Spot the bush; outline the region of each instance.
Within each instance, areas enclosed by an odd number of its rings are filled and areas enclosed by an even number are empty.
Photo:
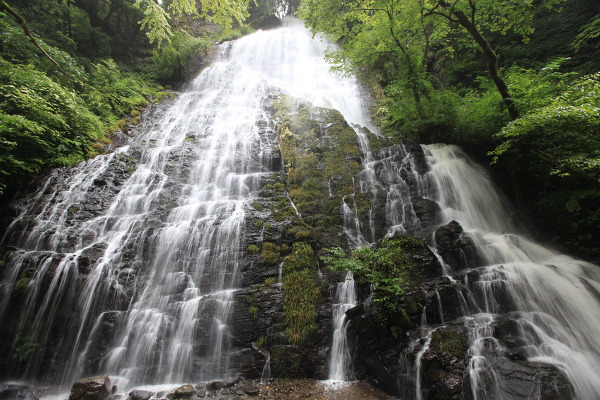
[[[193,59],[199,55],[206,55],[209,48],[209,39],[196,38],[185,32],[175,32],[171,41],[168,45],[152,52],[152,62],[147,69],[150,74],[153,78],[166,83],[179,82],[184,80],[194,73],[191,69]]]
[[[0,102],[1,106],[0,115],[0,191],[4,188],[9,180],[24,179],[52,167],[70,165],[85,158],[93,142],[103,136],[102,126],[98,118],[87,109],[85,103],[75,94],[52,80],[43,73],[29,66],[19,66],[0,59]]]
[[[600,254],[600,247],[594,240],[600,233],[600,192],[598,188],[600,173],[600,73],[580,78],[569,86],[563,93],[553,98],[550,104],[536,109],[519,119],[508,124],[496,137],[502,142],[491,154],[494,158],[494,162],[501,161],[515,174],[524,177],[519,189],[524,197],[533,198],[533,210],[540,219],[552,221],[557,231],[566,233],[570,244],[589,254]]]

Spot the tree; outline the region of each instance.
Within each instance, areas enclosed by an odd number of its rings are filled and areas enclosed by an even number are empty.
[[[137,7],[143,12],[143,17],[140,22],[142,29],[147,29],[147,35],[151,43],[158,42],[159,46],[165,42],[169,42],[172,35],[172,28],[169,21],[175,18],[185,15],[191,15],[206,19],[207,21],[216,23],[222,26],[226,29],[230,29],[234,22],[241,23],[248,15],[249,0],[203,0],[199,3],[195,0],[174,0],[167,2],[160,2],[157,0],[136,0],[134,4]]]
[[[546,0],[534,4],[534,0],[404,0],[333,0],[325,3],[317,0],[304,0],[301,6],[301,15],[314,30],[325,32],[344,46],[350,43],[353,47],[354,41],[363,40],[367,30],[372,36],[376,29],[368,27],[384,26],[386,30],[379,30],[380,34],[384,31],[387,38],[379,37],[379,43],[391,42],[396,51],[404,55],[403,61],[411,77],[416,76],[416,66],[422,62],[413,57],[408,57],[408,53],[420,47],[422,57],[426,57],[429,50],[435,41],[441,42],[448,33],[458,28],[464,30],[483,54],[490,77],[494,83],[512,119],[519,118],[519,111],[499,70],[499,58],[486,36],[491,32],[505,34],[511,32],[520,35],[525,39],[533,32],[532,25],[533,18],[539,7],[553,7],[565,0]],[[413,96],[418,93],[413,87]]]
[[[341,44],[342,49],[330,55],[333,60],[352,69],[357,70],[388,63],[393,65],[393,77],[380,77],[384,84],[396,83],[409,90],[414,101],[416,111],[420,118],[425,118],[421,98],[429,96],[429,86],[426,79],[425,58],[433,38],[444,36],[435,21],[429,22],[424,21],[418,1],[382,0],[336,0],[323,3],[317,0],[305,0],[301,5],[299,16],[305,19],[314,32],[323,32],[331,39]]]
[[[39,43],[34,36],[29,27],[25,19],[16,11],[11,7],[4,1],[0,0],[0,11],[3,10],[15,20],[21,27],[23,31],[33,44],[37,47],[44,57],[48,58],[60,71],[64,73],[61,67],[46,51]]]
[[[440,16],[445,19],[451,24],[460,26],[467,32],[483,53],[488,71],[492,80],[497,88],[512,119],[518,119],[519,111],[499,70],[499,60],[498,56],[485,36],[485,32],[498,32],[504,34],[510,31],[521,35],[525,38],[533,32],[532,23],[537,8],[532,0],[510,0],[506,1],[488,0],[424,0],[422,6],[426,16]],[[542,4],[546,7],[556,6],[564,0],[545,0]]]

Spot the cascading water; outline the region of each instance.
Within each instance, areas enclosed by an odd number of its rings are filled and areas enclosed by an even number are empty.
[[[434,227],[446,224],[454,220],[459,221],[464,229],[463,236],[472,241],[477,249],[478,264],[474,267],[466,262],[462,262],[463,271],[454,270],[448,265],[443,265],[448,274],[458,280],[457,291],[463,296],[463,289],[467,288],[463,306],[464,317],[456,321],[442,321],[442,327],[447,323],[462,324],[467,328],[470,342],[470,362],[469,366],[472,396],[477,399],[510,399],[516,396],[515,388],[510,387],[511,363],[499,361],[508,357],[502,344],[494,335],[495,325],[507,317],[518,326],[518,335],[529,361],[551,364],[564,372],[573,385],[576,399],[600,399],[600,381],[594,372],[600,365],[600,342],[597,334],[600,330],[600,270],[597,266],[556,253],[519,234],[522,229],[515,223],[510,207],[494,187],[486,172],[474,163],[457,147],[444,145],[423,146],[424,159],[419,162],[417,153],[400,146],[381,153],[379,175],[389,181],[387,210],[390,235],[396,232],[407,232],[432,238],[432,230],[426,228],[415,211],[415,199],[434,201],[439,207],[438,216],[426,222]],[[415,384],[418,391],[421,385],[420,380]],[[389,180],[389,173],[398,178]]]
[[[100,363],[99,370],[118,376],[120,384],[129,385],[156,381],[176,382],[186,379],[203,380],[226,376],[228,370],[229,324],[232,295],[237,285],[245,214],[244,206],[258,188],[261,175],[270,171],[272,139],[259,122],[267,120],[261,104],[271,89],[261,76],[227,58],[206,69],[155,125],[135,138],[133,146],[142,153],[135,170],[112,199],[106,212],[83,221],[77,226],[69,226],[67,219],[74,205],[95,201],[86,195],[107,165],[120,157],[129,157],[128,149],[124,149],[118,154],[99,158],[83,166],[82,173],[66,180],[57,191],[60,201],[46,201],[48,205],[33,223],[21,247],[24,254],[43,252],[49,269],[56,263],[48,290],[42,288],[48,275],[42,268],[30,283],[25,294],[28,305],[20,318],[20,330],[30,331],[33,339],[45,346],[51,346],[45,336],[60,319],[58,310],[68,310],[73,316],[61,330],[65,341],[58,345],[58,359],[65,363],[50,380],[71,381],[86,368],[86,364],[94,355],[93,344],[102,340],[102,326],[110,322],[116,325],[114,341]],[[138,275],[131,304],[114,304],[130,275]],[[97,249],[101,254],[97,264],[89,273],[81,274],[81,259],[89,249]],[[81,240],[65,245],[60,242],[70,235],[81,236]],[[86,281],[82,293],[73,292],[80,280]],[[24,264],[15,258],[13,268],[22,269]],[[13,243],[20,232],[15,232],[5,243]],[[33,362],[30,373],[37,376]],[[133,254],[133,259],[125,259],[125,254]]]
[[[261,179],[271,171],[271,149],[277,146],[265,105],[273,94],[283,92],[320,106],[338,109],[351,124],[372,127],[356,80],[333,75],[323,57],[327,42],[314,39],[298,20],[289,19],[278,31],[260,32],[221,46],[219,59],[197,77],[186,92],[180,95],[158,120],[140,131],[128,146],[80,165],[77,170],[54,174],[7,231],[2,244],[15,249],[8,260],[1,288],[0,320],[9,321],[14,332],[28,332],[27,342],[39,344],[43,350],[29,361],[24,377],[41,377],[45,382],[69,384],[83,374],[109,373],[120,387],[160,382],[200,381],[228,376],[231,341],[229,327],[233,295],[238,286],[246,205],[259,189]],[[345,339],[345,310],[355,302],[353,278],[350,274],[340,288],[336,318],[341,321],[335,335],[332,378],[347,379],[348,350]],[[15,287],[21,288],[25,304],[19,316],[6,316]]]
[[[21,372],[24,377],[40,377],[49,384],[67,383],[84,374],[110,373],[120,386],[129,387],[142,383],[200,381],[228,376],[232,343],[230,328],[233,295],[239,284],[246,207],[272,169],[272,150],[276,145],[268,103],[274,93],[285,92],[323,107],[337,108],[349,123],[356,125],[364,169],[356,178],[357,192],[370,193],[386,188],[386,228],[389,234],[408,233],[426,238],[435,249],[435,229],[456,219],[477,250],[478,265],[461,261],[461,272],[444,263],[449,280],[461,288],[462,318],[428,324],[424,315],[421,332],[410,347],[419,355],[413,364],[403,355],[400,371],[414,387],[405,396],[420,398],[423,384],[420,366],[436,329],[456,323],[468,329],[472,397],[479,398],[511,399],[507,370],[497,360],[509,357],[493,329],[500,319],[508,318],[518,326],[518,334],[530,361],[555,365],[569,377],[578,399],[600,399],[600,334],[600,273],[598,267],[555,253],[516,233],[521,230],[512,220],[511,209],[497,193],[486,174],[454,146],[426,146],[417,150],[395,145],[374,156],[361,126],[372,129],[356,80],[331,75],[322,55],[328,44],[312,38],[299,21],[290,20],[280,30],[257,33],[222,46],[219,60],[204,71],[158,120],[144,127],[128,146],[80,165],[77,169],[54,172],[32,200],[21,203],[22,213],[9,228],[1,243],[11,250],[2,271],[0,314],[2,342],[21,348],[40,347]],[[335,292],[333,341],[328,373],[331,380],[352,380],[345,313],[356,303],[355,285],[350,273]],[[360,224],[353,199],[346,198],[342,207],[348,241],[357,246],[376,240],[374,222]],[[423,212],[423,207],[436,203],[439,213]],[[436,290],[438,314],[442,317],[444,305]],[[13,302],[20,302],[21,315],[12,315]]]
[[[370,119],[366,102],[357,81],[352,78],[338,76],[330,72],[331,65],[324,61],[325,50],[332,45],[324,40],[314,39],[299,21],[291,19],[284,30],[274,34],[270,32],[260,32],[247,38],[242,38],[234,45],[235,59],[244,64],[260,72],[271,82],[283,88],[292,96],[305,99],[317,106],[336,109],[342,114],[348,123],[354,126],[360,141],[361,149],[365,159],[365,166],[370,164],[370,152],[368,148],[368,141],[361,127],[376,131]],[[356,304],[355,284],[352,274],[348,274],[343,283],[338,283],[333,306],[334,331],[329,363],[329,379],[334,380],[346,380],[351,378],[351,370],[349,352],[346,335],[347,320],[345,312]],[[349,208],[356,206],[349,200],[350,205],[343,201],[344,229],[351,244],[355,246],[366,244],[357,214]],[[251,40],[257,43],[256,48],[249,47],[241,49],[245,40]],[[274,56],[283,57],[277,68],[272,68]],[[266,54],[269,50],[273,56],[260,57],[256,54]],[[365,172],[364,176],[370,179],[372,175]],[[363,178],[358,186],[365,186]],[[278,55],[273,49],[283,52]]]

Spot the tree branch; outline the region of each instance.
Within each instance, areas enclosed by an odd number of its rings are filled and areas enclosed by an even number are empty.
[[[43,54],[47,58],[65,75],[68,76],[68,75],[61,67],[41,46],[37,40],[36,40],[27,23],[23,17],[9,6],[4,0],[0,0],[0,8],[6,11],[21,27],[25,34],[30,40]]]

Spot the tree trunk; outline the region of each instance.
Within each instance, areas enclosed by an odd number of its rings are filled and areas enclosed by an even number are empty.
[[[458,23],[471,35],[482,51],[486,60],[488,72],[501,95],[504,103],[508,110],[510,117],[514,120],[519,117],[518,109],[509,91],[506,83],[500,74],[498,64],[498,57],[488,41],[483,36],[472,21],[461,11],[452,9],[451,5],[443,1],[438,4],[445,8],[450,9],[451,14],[455,16]]]

